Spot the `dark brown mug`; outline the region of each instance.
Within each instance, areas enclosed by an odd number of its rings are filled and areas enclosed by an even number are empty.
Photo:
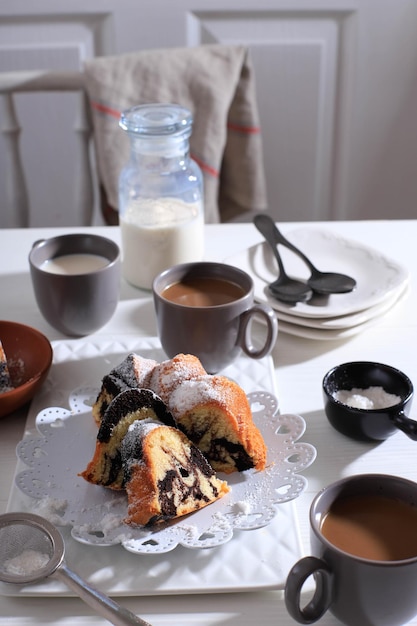
[[[334,483],[320,491],[313,501],[310,510],[311,556],[304,557],[293,566],[287,578],[285,590],[285,602],[290,615],[300,624],[310,624],[318,620],[329,610],[343,623],[349,626],[399,626],[411,620],[417,613],[417,483],[400,477],[380,474],[364,474],[346,478]],[[301,593],[304,585],[310,577],[314,577],[315,589],[313,597],[305,606],[301,605]]]
[[[94,332],[106,324],[112,317],[119,301],[120,281],[120,250],[116,243],[109,239],[98,235],[80,233],[64,235],[36,241],[29,254],[29,263],[34,293],[39,309],[46,320],[57,330],[68,336],[84,336]],[[77,263],[70,263],[64,268],[63,261],[78,261]],[[85,259],[97,260],[99,264],[91,264]],[[52,271],[48,269],[49,263],[55,264]],[[59,269],[61,273],[55,273]]]
[[[254,303],[254,288],[252,278],[245,272],[233,266],[215,262],[197,262],[173,266],[159,274],[153,282],[153,295],[159,336],[163,349],[170,358],[179,353],[189,353],[197,356],[208,373],[216,373],[229,365],[243,352],[251,358],[258,359],[268,355],[276,343],[278,327],[276,314],[269,305]],[[167,289],[173,286],[186,284],[188,289],[195,290],[200,297],[200,287],[202,283],[211,287],[215,284],[222,293],[220,300],[212,301],[213,293],[208,289],[203,294],[203,300],[196,304],[187,294],[172,301],[167,294]],[[266,334],[262,346],[254,346],[251,323],[258,315],[265,322]]]

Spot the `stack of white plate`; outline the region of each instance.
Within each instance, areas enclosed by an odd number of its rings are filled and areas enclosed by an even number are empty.
[[[330,231],[311,226],[300,228],[287,234],[287,238],[307,255],[316,267],[322,271],[338,272],[350,275],[358,282],[355,290],[349,293],[326,296],[314,295],[309,302],[291,305],[278,301],[269,294],[267,285],[277,278],[279,272],[276,261],[268,244],[260,243],[224,261],[248,272],[253,278],[255,290],[255,299],[260,302],[268,302],[277,312],[280,332],[313,339],[343,339],[363,331],[385,314],[405,296],[409,280],[409,273],[407,269],[378,251],[352,240],[348,240]],[[303,261],[292,252],[280,245],[279,249],[288,275],[300,279],[307,279],[310,273]]]

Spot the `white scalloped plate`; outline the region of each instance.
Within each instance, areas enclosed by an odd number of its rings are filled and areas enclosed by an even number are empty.
[[[357,287],[352,292],[344,294],[333,294],[328,297],[315,296],[307,303],[300,302],[293,305],[286,304],[273,298],[268,294],[267,287],[278,275],[277,265],[269,245],[263,242],[226,259],[226,262],[237,266],[250,274],[254,280],[255,298],[259,301],[267,302],[278,312],[282,312],[297,318],[329,318],[354,314],[374,307],[405,287],[409,279],[409,273],[407,269],[377,250],[323,229],[308,227],[295,230],[288,233],[288,239],[303,251],[320,271],[331,271],[345,273],[356,279]],[[310,276],[308,269],[300,258],[286,248],[279,246],[286,271],[290,276],[301,279],[306,279]]]
[[[49,505],[54,511],[55,524],[72,527],[72,537],[83,543],[99,546],[107,546],[120,543],[125,549],[138,554],[150,554],[168,552],[180,545],[190,548],[213,548],[231,540],[235,529],[251,530],[267,526],[276,515],[278,504],[292,500],[305,490],[307,482],[298,472],[311,465],[317,455],[314,447],[306,443],[296,443],[305,431],[305,421],[298,415],[277,415],[278,402],[273,395],[260,391],[248,394],[255,422],[261,430],[268,448],[267,467],[263,472],[251,470],[221,477],[226,479],[231,488],[230,493],[204,509],[159,528],[133,528],[122,523],[127,511],[126,493],[91,485],[78,475],[86,466],[94,451],[97,429],[91,417],[91,405],[98,393],[98,388],[80,388],[70,394],[69,409],[49,407],[39,413],[35,424],[41,436],[27,437],[17,446],[17,455],[29,468],[19,473],[16,478],[17,487],[26,495]]]
[[[103,549],[74,540],[70,526],[60,528],[64,537],[68,564],[82,577],[108,594],[114,596],[235,592],[265,589],[283,589],[289,569],[302,555],[295,500],[276,505],[276,514],[266,526],[248,531],[235,526],[233,540],[224,542],[215,549],[191,550],[181,545],[168,552],[147,553],[147,557],[129,551],[116,544]],[[37,415],[46,407],[70,408],[66,404],[73,388],[83,386],[96,388],[98,381],[131,351],[159,361],[166,358],[156,337],[145,338],[128,335],[90,337],[86,339],[53,342],[54,360],[47,381],[32,403],[26,424],[25,439],[41,436],[35,426]],[[248,394],[258,390],[276,393],[275,373],[271,357],[255,360],[242,356],[222,373],[236,380]],[[73,595],[63,583],[53,577],[42,582],[17,589],[0,585],[0,594],[34,597],[64,596]],[[6,511],[33,510],[39,514],[51,517],[51,503],[29,497],[13,484]],[[187,535],[193,539],[195,529],[190,521]],[[57,516],[62,517],[61,501],[56,500]],[[311,445],[298,442],[302,446],[307,445],[314,461],[315,450]],[[292,474],[298,471],[293,459],[289,459]],[[23,462],[18,460],[17,473],[25,470]],[[237,506],[239,514],[247,514],[246,506]],[[304,426],[302,421],[298,436],[301,437]]]

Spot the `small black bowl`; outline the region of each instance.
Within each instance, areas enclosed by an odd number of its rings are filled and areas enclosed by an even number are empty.
[[[390,366],[378,363],[362,361],[363,362],[352,362],[339,365],[330,370],[324,377],[322,384],[325,410],[326,415],[331,425],[337,430],[343,434],[357,440],[368,441],[382,441],[400,430],[413,440],[417,441],[417,421],[408,417],[413,398],[413,386],[411,381],[403,372]],[[336,399],[334,394],[341,390],[351,391],[353,388],[366,389],[370,387],[382,387],[385,392],[398,396],[402,399],[394,405],[386,408],[369,409],[352,407]]]

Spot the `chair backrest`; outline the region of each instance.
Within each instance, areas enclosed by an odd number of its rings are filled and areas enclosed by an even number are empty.
[[[78,225],[91,225],[93,216],[94,196],[94,181],[90,148],[90,141],[92,137],[92,129],[87,96],[84,85],[84,76],[82,72],[20,71],[16,72],[0,72],[0,131],[3,136],[5,148],[6,176],[6,206],[1,209],[8,213],[4,218],[8,227],[29,227],[30,204],[20,150],[20,137],[21,129],[17,115],[14,96],[18,93],[27,92],[67,91],[79,93],[74,132],[78,134],[77,149],[77,169],[74,183],[75,197],[74,213]]]
[[[90,225],[95,217],[95,208],[105,224],[118,224],[118,173],[127,156],[128,141],[115,122],[123,108],[147,102],[164,102],[167,98],[190,109],[194,115],[193,132],[190,141],[191,153],[202,169],[204,178],[205,217],[207,222],[239,220],[267,207],[262,147],[253,71],[248,50],[241,46],[221,46],[214,44],[191,48],[143,51],[119,56],[90,59],[81,71],[38,71],[0,72],[0,132],[5,149],[0,156],[6,172],[1,171],[1,178],[4,182],[0,210],[0,227],[26,227],[33,224],[26,179],[33,183],[33,171],[42,173],[35,178],[35,193],[49,191],[44,206],[35,205],[35,214],[39,208],[53,211],[59,202],[61,208],[76,226]],[[26,177],[19,144],[21,132],[17,111],[24,110],[14,105],[17,93],[76,92],[76,109],[74,126],[76,155],[70,147],[64,157],[71,153],[71,167],[76,166],[74,177],[58,168],[63,150],[56,150],[61,130],[61,109],[49,103],[35,112],[50,111],[51,126],[55,132],[49,130],[44,142],[53,161],[52,168],[40,168],[47,163],[39,160]],[[30,140],[23,145],[25,159],[32,164],[38,157],[36,142]],[[65,207],[57,193],[65,194]]]

